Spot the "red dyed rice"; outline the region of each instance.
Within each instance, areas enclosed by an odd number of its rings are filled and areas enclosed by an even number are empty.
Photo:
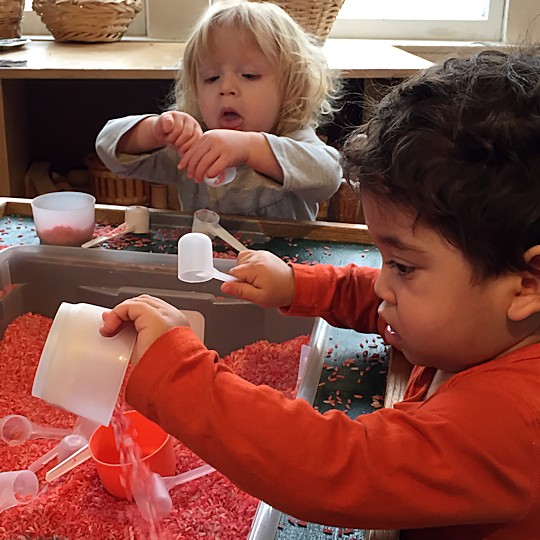
[[[20,505],[0,513],[0,539],[49,538],[56,535],[63,540],[151,539],[148,525],[139,514],[135,503],[114,498],[105,491],[98,478],[94,465],[89,460],[58,480],[48,484],[44,480],[46,469],[56,465],[54,461],[38,472],[41,490],[39,496],[27,505]],[[220,473],[216,472],[171,490],[174,510],[162,523],[163,534],[159,538],[185,540],[197,538],[232,540],[247,538],[258,501],[238,488]],[[50,318],[28,313],[17,318],[8,327],[0,344],[0,417],[9,414],[22,414],[37,424],[67,428],[73,427],[75,416],[31,396],[31,389],[37,364],[52,322]],[[223,360],[242,376],[256,384],[268,384],[291,396],[295,389],[300,347],[308,341],[307,335],[281,344],[273,344],[263,341],[248,346],[227,356]],[[0,440],[0,471],[24,469],[56,444],[57,440],[37,439],[12,448]],[[202,461],[178,441],[174,439],[178,473],[201,465]]]

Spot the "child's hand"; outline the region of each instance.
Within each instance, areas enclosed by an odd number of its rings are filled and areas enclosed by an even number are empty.
[[[199,138],[193,142],[189,149],[184,153],[178,165],[179,170],[187,168],[187,176],[193,179],[198,183],[202,182],[205,176],[211,178],[219,176],[228,167],[234,167],[246,163],[249,159],[251,134],[252,133],[221,129],[215,129],[206,132]]]
[[[152,136],[163,145],[167,145],[174,149],[180,154],[186,152],[193,144],[196,140],[202,136],[202,129],[198,122],[190,115],[186,113],[177,111],[167,111],[156,117],[152,128]]]
[[[222,292],[243,299],[250,301],[264,307],[285,307],[291,305],[294,295],[294,273],[292,268],[280,258],[270,252],[246,250],[239,253],[236,266],[231,269],[229,273],[242,281],[238,282],[234,281],[223,283],[221,287]]]
[[[103,324],[99,332],[106,337],[115,335],[125,324],[132,321],[138,334],[132,359],[136,363],[155,340],[172,328],[178,326],[189,326],[189,322],[182,312],[166,302],[160,299],[147,295],[141,296],[127,300],[119,304],[110,311],[103,314]]]

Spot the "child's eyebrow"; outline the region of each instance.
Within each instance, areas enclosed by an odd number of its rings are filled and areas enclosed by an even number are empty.
[[[402,251],[406,251],[421,254],[427,253],[425,250],[411,244],[405,242],[396,236],[392,235],[387,236],[383,236],[377,239],[379,242],[399,250]]]

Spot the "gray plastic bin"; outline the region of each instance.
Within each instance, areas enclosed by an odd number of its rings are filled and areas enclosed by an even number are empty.
[[[318,386],[323,362],[328,346],[329,326],[320,319],[282,316],[278,310],[262,308],[248,302],[223,296],[220,290],[221,282],[214,280],[200,284],[186,284],[177,279],[177,256],[173,255],[104,250],[86,250],[79,248],[47,246],[12,246],[0,252],[0,332],[2,336],[9,323],[22,314],[30,312],[53,318],[61,302],[78,303],[83,302],[110,308],[125,299],[145,293],[159,297],[181,309],[199,311],[205,319],[205,344],[223,356],[234,350],[263,339],[278,342],[311,333],[311,350],[298,396],[312,403]],[[261,502],[252,525],[250,540],[265,540],[274,538],[280,513]],[[215,259],[213,264],[221,271],[229,270],[235,262],[223,259]]]

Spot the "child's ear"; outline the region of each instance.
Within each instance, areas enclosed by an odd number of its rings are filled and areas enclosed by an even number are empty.
[[[536,245],[525,252],[523,256],[528,268],[521,273],[521,287],[519,292],[514,298],[508,310],[507,314],[510,319],[516,321],[523,320],[536,313],[540,313],[540,245]]]

